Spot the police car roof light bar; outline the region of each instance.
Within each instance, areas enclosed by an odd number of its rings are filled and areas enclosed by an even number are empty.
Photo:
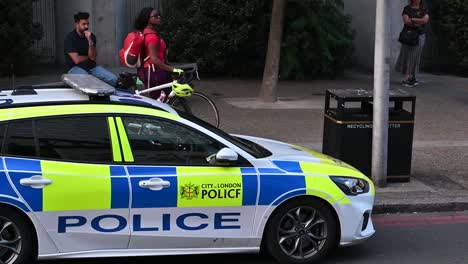
[[[107,96],[111,95],[115,93],[115,88],[110,85],[91,75],[87,74],[62,74],[62,81],[66,84],[75,89],[91,97],[94,96]]]

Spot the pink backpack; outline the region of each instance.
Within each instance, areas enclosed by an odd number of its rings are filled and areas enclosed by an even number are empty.
[[[144,46],[144,42],[145,38],[144,34],[140,31],[135,31],[128,33],[125,39],[123,47],[119,52],[119,56],[122,66],[133,68],[137,68],[141,66],[143,62],[147,60],[149,56],[145,58],[141,59],[142,50]]]

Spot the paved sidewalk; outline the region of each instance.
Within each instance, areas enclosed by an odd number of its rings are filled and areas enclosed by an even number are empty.
[[[375,213],[443,211],[468,210],[468,204],[468,114],[468,79],[451,76],[441,76],[422,74],[420,85],[414,88],[403,88],[398,75],[391,80],[391,89],[402,89],[416,95],[416,112],[413,141],[412,170],[409,182],[403,183],[389,182],[387,186],[376,190]],[[322,151],[325,90],[330,89],[373,89],[373,75],[350,73],[346,78],[338,80],[290,81],[280,81],[278,88],[278,103],[264,103],[257,98],[262,81],[256,80],[203,80],[196,87],[212,97],[220,107],[222,128],[230,132],[248,134],[271,138],[305,146],[318,151]]]
[[[388,183],[387,187],[377,189],[374,213],[468,210],[468,79],[451,76],[440,76],[422,73],[420,85],[414,88],[403,88],[397,75],[391,81],[391,89],[404,89],[416,95],[416,111],[410,181],[405,183]],[[323,118],[324,97],[326,89],[373,89],[373,75],[350,73],[340,80],[280,81],[278,88],[278,103],[265,103],[258,100],[261,80],[215,80],[205,79],[195,82],[195,87],[215,100],[220,112],[221,128],[228,132],[252,135],[270,138],[301,145],[321,152],[323,133]],[[30,84],[54,82],[60,80],[60,72],[46,75],[22,77],[16,80],[17,84]],[[8,80],[0,78],[0,86],[8,85]],[[113,72],[121,72],[124,68],[115,68]]]

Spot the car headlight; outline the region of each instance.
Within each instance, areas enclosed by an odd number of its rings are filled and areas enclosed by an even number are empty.
[[[363,194],[369,192],[369,184],[366,180],[357,178],[338,176],[330,176],[331,180],[347,195],[354,196],[361,194]]]

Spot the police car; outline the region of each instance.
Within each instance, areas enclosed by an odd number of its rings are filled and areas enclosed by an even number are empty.
[[[0,137],[1,145],[0,180],[0,263],[10,264],[31,263],[38,259],[52,259],[102,257],[254,252],[265,251],[280,262],[305,263],[320,259],[338,246],[352,245],[367,239],[374,234],[371,216],[375,193],[373,183],[359,171],[343,162],[300,146],[257,137],[228,134],[194,117],[175,110],[167,105],[148,98],[119,92],[89,75],[64,74],[63,83],[18,88],[0,91]]]

